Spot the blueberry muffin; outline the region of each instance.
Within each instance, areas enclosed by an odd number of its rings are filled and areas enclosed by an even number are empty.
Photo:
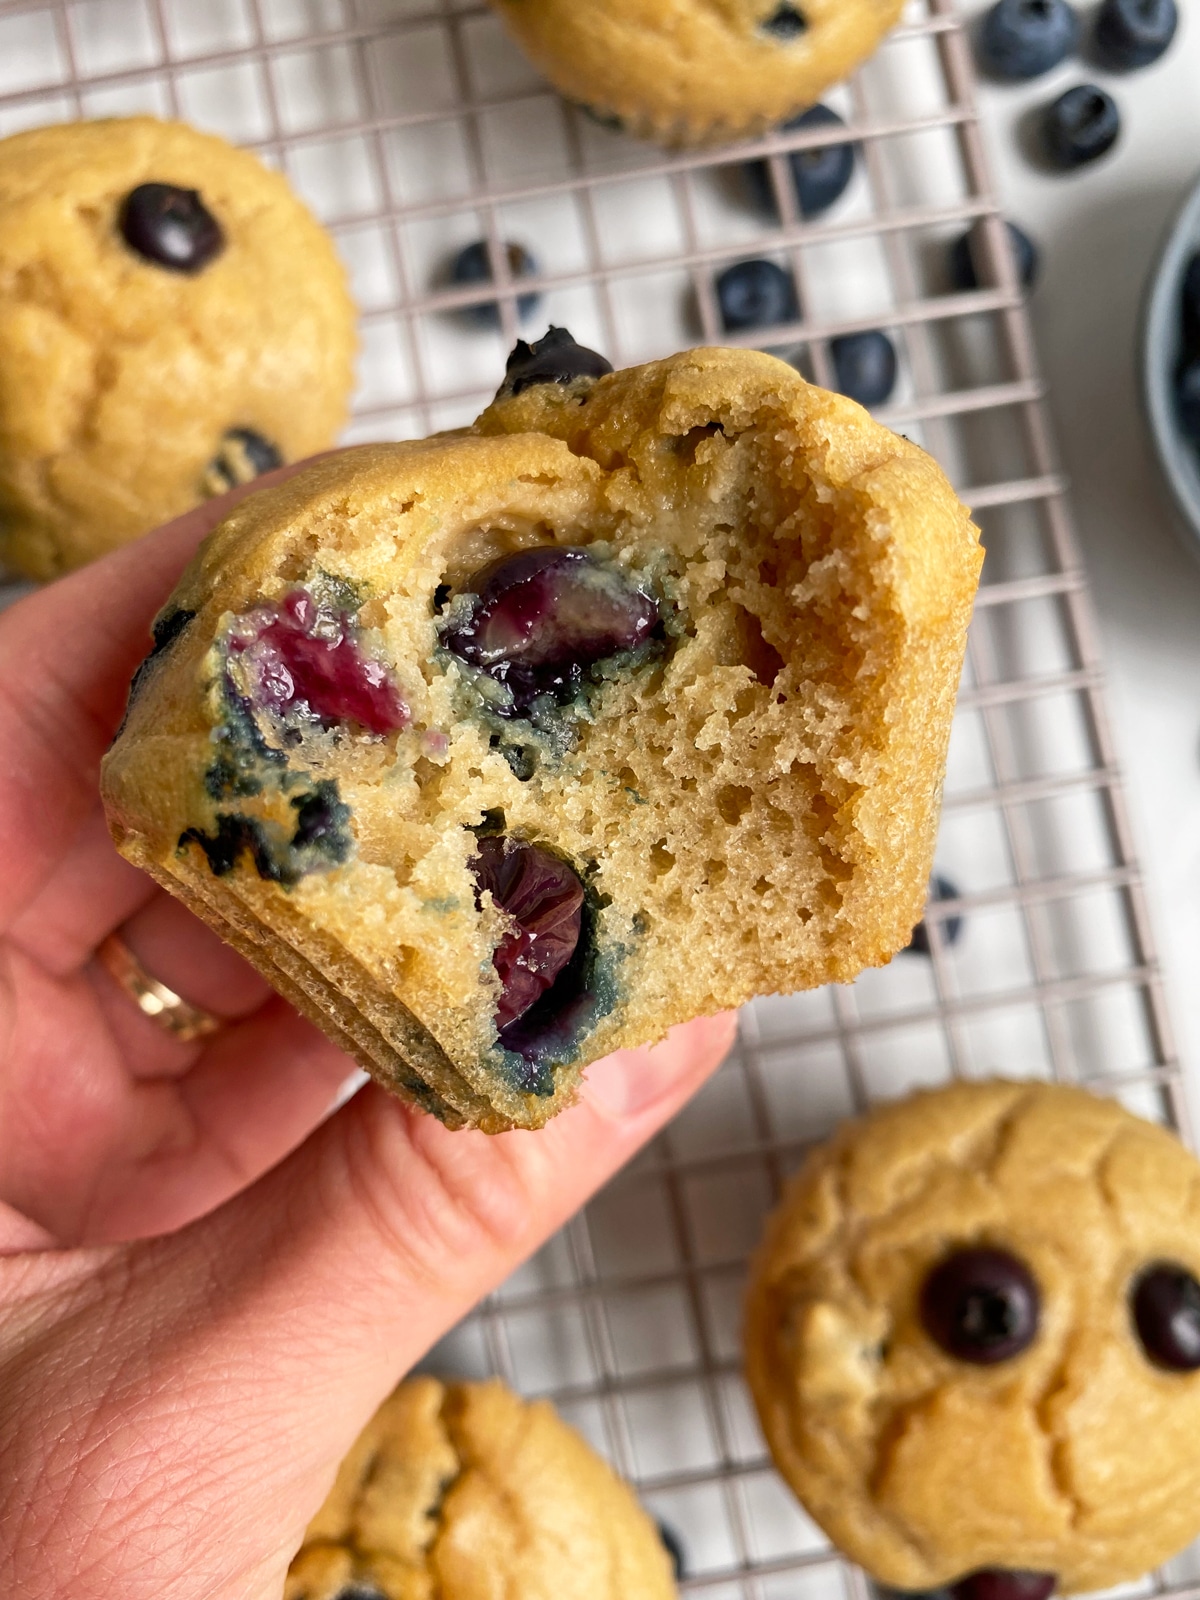
[[[1180,1550],[1200,1529],[1200,1166],[1170,1133],[1082,1090],[1040,1083],[992,1081],[928,1091],[849,1124],[807,1160],[772,1220],[752,1274],[746,1326],[746,1370],[771,1451],[782,1474],[833,1541],[881,1583],[907,1591],[950,1585],[959,1600],[1042,1600],[1051,1592],[1103,1589],[1133,1579]]]
[[[676,1594],[669,1557],[655,1526],[628,1488],[546,1401],[527,1403],[498,1382],[445,1384],[423,1376],[406,1382],[385,1402],[342,1465],[331,1493],[309,1527],[287,1578],[283,1600],[484,1600],[495,1595],[514,1600],[668,1600]]]
[[[238,482],[331,445],[345,419],[356,343],[354,308],[331,240],[279,176],[249,154],[182,124],[137,117],[47,127],[0,140],[0,563],[34,578],[49,578],[87,561]]]
[[[899,20],[903,0],[586,0],[491,0],[516,39],[561,92],[634,135],[678,146],[711,144],[762,131],[818,101],[825,90],[874,52],[883,35]]]
[[[118,847],[215,926],[381,1081],[455,1125],[538,1127],[572,1098],[584,1065],[612,1050],[657,1040],[675,1023],[767,993],[847,979],[906,945],[924,902],[950,721],[981,554],[975,529],[931,457],[765,354],[709,349],[598,377],[596,358],[559,331],[516,353],[500,396],[469,435],[347,450],[246,501],[209,537],[155,625],[155,650],[134,684],[126,726],[105,761],[102,789]]]

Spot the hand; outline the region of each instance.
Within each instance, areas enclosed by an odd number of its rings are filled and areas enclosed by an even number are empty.
[[[147,647],[149,624],[198,541],[233,501],[229,495],[0,614],[0,1252],[0,1564],[0,1593],[50,1599],[278,1600],[287,1564],[344,1451],[396,1379],[661,1127],[717,1066],[732,1040],[732,1019],[716,1017],[684,1026],[653,1050],[620,1053],[591,1067],[581,1102],[538,1134],[452,1133],[370,1086],[330,1117],[330,1106],[354,1066],[202,925],[115,854],[97,802],[97,767],[119,721],[130,676]],[[184,1046],[142,1015],[93,958],[97,945],[115,928],[160,981],[227,1022],[213,1039]]]

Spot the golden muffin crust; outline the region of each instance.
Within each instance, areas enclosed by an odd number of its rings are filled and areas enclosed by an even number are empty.
[[[824,91],[869,56],[901,15],[901,0],[635,0],[491,0],[517,40],[563,94],[605,117],[616,118],[626,132],[677,146],[711,144],[762,131],[816,102]]]
[[[1139,1576],[1184,1547],[1200,1529],[1200,1371],[1168,1371],[1143,1348],[1131,1309],[1131,1292],[1145,1270],[1166,1261],[1200,1277],[1200,1166],[1169,1132],[1083,1090],[1041,1083],[993,1081],[927,1091],[849,1123],[806,1161],[769,1225],[752,1274],[746,1317],[746,1371],[778,1470],[838,1547],[880,1581],[900,1589],[930,1589],[985,1567],[1054,1574],[1065,1592],[1106,1588]],[[988,1365],[950,1355],[928,1331],[921,1298],[932,1267],[958,1250],[978,1248],[1008,1252],[1026,1265],[1041,1293],[1036,1335],[1024,1350]]]
[[[52,126],[0,139],[0,562],[33,578],[51,578],[147,531],[234,482],[255,474],[244,447],[244,431],[257,435],[283,460],[296,460],[332,444],[346,417],[356,345],[355,310],[332,241],[282,179],[252,155],[182,124],[135,117]],[[123,205],[131,191],[151,182],[195,190],[224,233],[224,248],[199,271],[169,270],[131,249],[120,230]]]
[[[349,450],[245,501],[207,540],[158,621],[156,654],[137,682],[125,728],[104,763],[103,793],[118,847],[209,921],[381,1081],[456,1125],[538,1127],[572,1099],[584,1065],[612,1050],[657,1040],[675,1023],[768,993],[847,979],[906,945],[924,903],[953,704],[980,562],[977,533],[934,461],[847,401],[811,387],[784,363],[752,352],[701,350],[598,380],[540,384],[488,408],[473,436]],[[496,686],[445,643],[477,604],[475,578],[497,557],[558,547],[583,551],[599,582],[655,597],[661,626],[647,644],[600,662],[567,701],[499,714]],[[474,874],[487,835],[531,843],[568,862],[587,893],[568,1007],[522,1056],[494,1020],[504,991],[494,962],[513,920]],[[406,714],[382,732],[246,710],[236,652],[296,593],[309,596],[395,687]]]
[[[669,1557],[654,1524],[628,1488],[546,1401],[527,1403],[499,1382],[446,1384],[421,1376],[403,1383],[380,1409],[340,1468],[329,1497],[310,1525],[288,1576],[283,1600],[339,1600],[340,1596],[372,1594],[386,1600],[667,1600],[676,1594]]]

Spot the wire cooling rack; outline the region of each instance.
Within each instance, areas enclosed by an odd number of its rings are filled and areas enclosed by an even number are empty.
[[[0,134],[50,120],[148,111],[183,117],[252,147],[283,169],[337,237],[362,307],[363,352],[351,439],[413,435],[466,422],[494,390],[513,339],[561,323],[624,366],[700,342],[760,342],[723,333],[713,283],[724,264],[764,254],[793,272],[801,312],[769,345],[832,385],[831,338],[867,328],[886,328],[900,351],[900,383],[880,417],[933,451],[979,518],[988,553],[953,735],[938,856],[941,897],[926,912],[925,953],[907,953],[852,985],[749,1005],[731,1061],[666,1134],[434,1353],[434,1363],[468,1376],[495,1370],[528,1394],[547,1394],[634,1483],[685,1548],[685,1591],[730,1600],[863,1600],[867,1580],[835,1555],[774,1475],[739,1376],[739,1316],[746,1260],[787,1170],[843,1115],[916,1085],[995,1072],[1092,1084],[1187,1132],[1183,1095],[1104,708],[1095,638],[1016,270],[983,155],[967,41],[949,0],[914,0],[903,25],[851,81],[828,95],[858,140],[857,174],[842,200],[816,220],[799,215],[786,153],[829,141],[825,131],[774,135],[733,151],[669,155],[630,140],[558,99],[508,42],[489,10],[469,0],[0,0]],[[447,266],[461,247],[482,239],[493,268],[496,327],[482,327],[465,310],[480,291],[450,285]],[[980,287],[956,290],[947,265],[949,243],[974,227]],[[1187,1558],[1134,1590],[1195,1595]],[[748,159],[766,160],[776,205],[765,209],[744,176]],[[537,270],[514,283],[506,245],[530,251]]]

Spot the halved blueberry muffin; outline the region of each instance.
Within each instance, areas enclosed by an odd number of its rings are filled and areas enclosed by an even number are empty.
[[[704,349],[605,377],[561,332],[513,357],[503,391],[469,436],[352,449],[244,502],[207,540],[162,615],[102,783],[119,848],[195,908],[381,1081],[455,1125],[538,1127],[568,1102],[589,1060],[658,1038],[674,1023],[767,993],[847,979],[903,947],[922,911],[954,695],[981,557],[976,531],[931,457],[764,354]]]

